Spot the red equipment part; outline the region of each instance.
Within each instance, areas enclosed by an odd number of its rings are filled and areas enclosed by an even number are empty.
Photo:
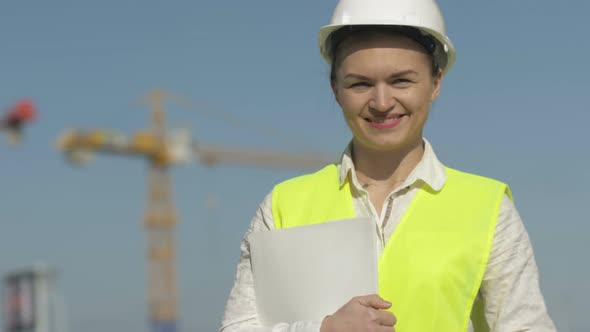
[[[28,122],[33,120],[37,118],[37,113],[36,108],[32,100],[28,99],[21,99],[13,106],[9,110],[4,120],[9,123],[14,122]]]

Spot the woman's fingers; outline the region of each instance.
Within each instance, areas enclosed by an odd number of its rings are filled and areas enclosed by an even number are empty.
[[[379,295],[375,294],[370,294],[372,295],[360,296],[355,298],[359,303],[367,307],[370,307],[376,309],[387,309],[391,307],[391,303],[388,302],[381,298]]]
[[[390,312],[386,311],[379,310],[376,314],[377,316],[377,321],[380,325],[385,326],[391,327],[395,325],[397,321],[397,320],[394,314]]]

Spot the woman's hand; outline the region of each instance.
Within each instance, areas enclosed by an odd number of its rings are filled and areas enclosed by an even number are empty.
[[[395,331],[394,325],[397,321],[395,316],[391,313],[383,310],[391,307],[391,303],[387,302],[374,293],[373,295],[354,297],[331,316],[327,316],[322,322],[320,332],[390,332]]]

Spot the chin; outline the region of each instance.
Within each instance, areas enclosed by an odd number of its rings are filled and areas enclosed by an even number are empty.
[[[400,142],[372,142],[368,144],[363,144],[365,148],[375,151],[381,151],[386,152],[399,150],[404,148],[407,144],[404,144]]]
[[[365,147],[371,150],[376,151],[380,151],[387,152],[394,151],[407,150],[417,145],[413,142],[416,140],[404,139],[393,139],[389,138],[388,140],[366,140],[363,145]],[[420,137],[419,141],[421,142],[422,140]]]

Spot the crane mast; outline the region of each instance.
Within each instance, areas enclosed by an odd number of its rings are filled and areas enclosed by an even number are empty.
[[[146,233],[147,259],[147,277],[148,309],[153,332],[175,332],[177,328],[178,312],[176,274],[176,268],[175,227],[177,223],[177,218],[172,198],[170,179],[168,171],[170,164],[161,156],[155,158],[149,163],[147,196],[146,209],[144,217],[144,225]],[[164,141],[166,133],[165,113],[163,107],[163,93],[156,91],[149,96],[149,101],[152,111],[152,133],[157,140],[158,146],[165,146]]]

